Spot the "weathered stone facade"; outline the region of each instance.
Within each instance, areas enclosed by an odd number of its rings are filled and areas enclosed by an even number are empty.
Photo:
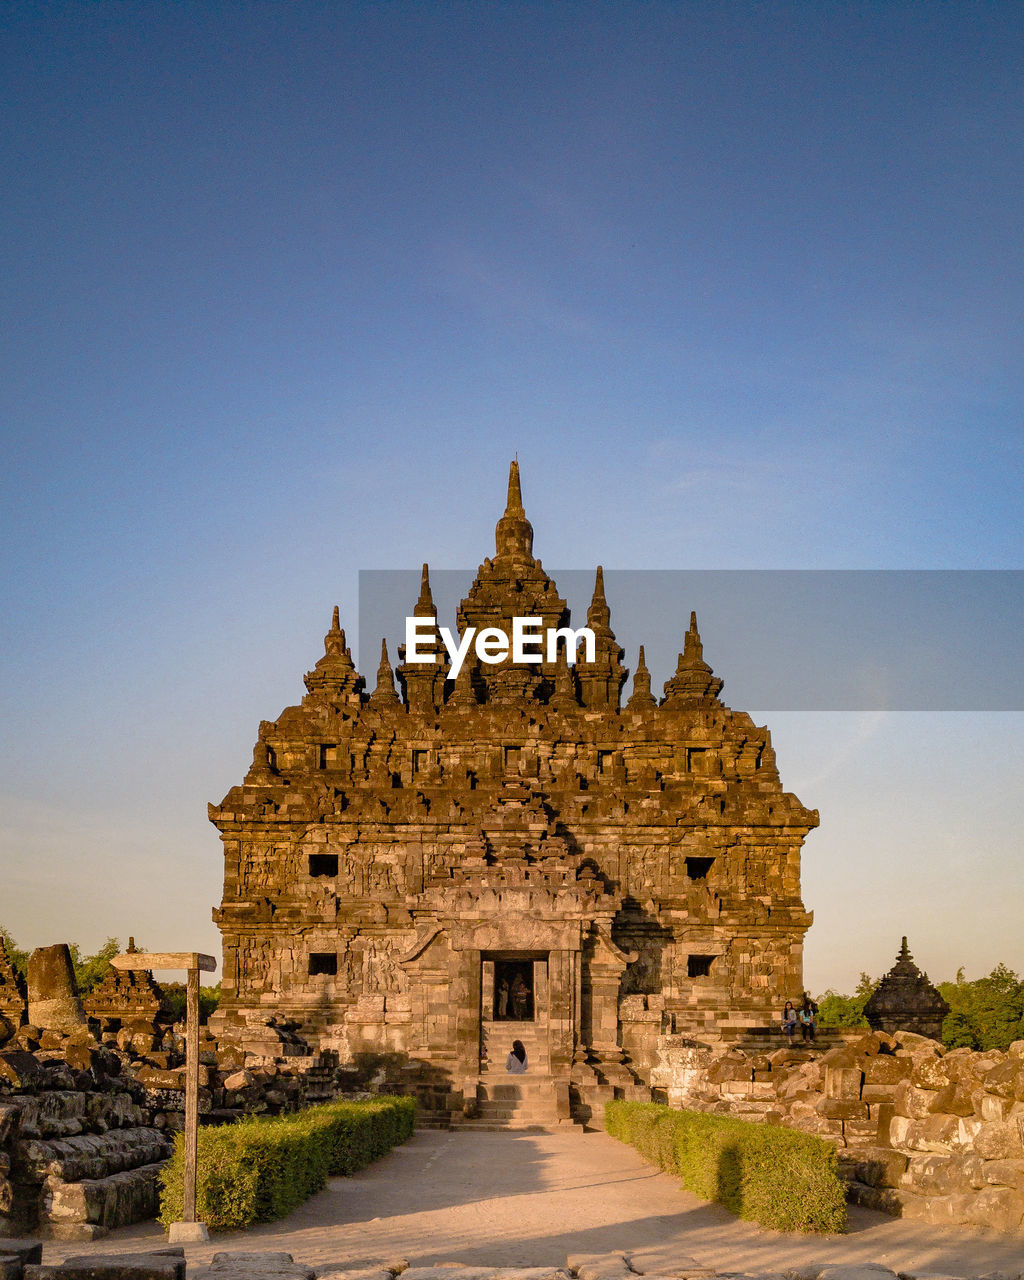
[[[628,672],[613,634],[600,566],[586,622],[597,637],[593,662],[524,664],[470,662],[450,681],[441,648],[433,665],[403,662],[393,671],[385,645],[373,694],[355,668],[336,614],[301,704],[261,724],[252,767],[210,815],[224,840],[224,902],[213,915],[223,934],[222,1001],[212,1024],[221,1033],[257,1032],[269,1013],[283,1013],[345,1060],[390,1057],[424,1079],[446,1081],[456,1099],[484,1097],[488,1071],[500,1070],[514,1036],[528,1047],[531,1076],[551,1081],[559,1117],[566,1118],[569,1092],[599,1109],[602,1099],[644,1083],[662,1030],[714,1035],[768,1023],[784,999],[802,991],[802,941],[811,920],[800,899],[800,847],[818,818],[781,787],[768,731],[720,702],[721,683],[704,660],[695,617],[660,704],[652,695],[642,648],[629,699],[619,705]],[[513,617],[541,618],[544,628],[568,626],[569,610],[532,550],[533,532],[522,505],[515,463],[493,558],[485,560],[457,614],[458,628],[511,627]],[[435,617],[426,565],[415,615]]]

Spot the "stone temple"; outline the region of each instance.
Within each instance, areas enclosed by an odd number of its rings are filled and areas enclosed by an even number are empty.
[[[656,699],[641,647],[630,690],[599,567],[586,622],[596,637],[594,660],[532,664],[466,662],[453,682],[438,643],[436,663],[391,663],[385,645],[371,694],[353,662],[336,612],[301,702],[260,726],[252,767],[209,816],[222,836],[225,862],[223,902],[213,915],[223,935],[222,1003],[213,1021],[218,1034],[258,1040],[271,1015],[296,1022],[308,1040],[356,1064],[386,1063],[470,1114],[503,1070],[513,1038],[529,1052],[527,1080],[563,1117],[594,1114],[611,1095],[643,1096],[662,1038],[683,1035],[718,1043],[776,1021],[783,1001],[802,994],[802,941],[811,919],[800,898],[800,848],[819,817],[782,789],[768,731],[720,701],[723,684],[706,662],[693,616],[674,672]],[[457,614],[458,630],[496,626],[510,633],[513,617],[540,617],[545,628],[569,625],[569,610],[537,558],[513,462],[493,558],[485,559]],[[435,617],[426,565],[414,615]]]

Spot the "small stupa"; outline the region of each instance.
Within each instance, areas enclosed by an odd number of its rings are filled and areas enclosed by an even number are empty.
[[[937,1040],[941,1039],[942,1025],[950,1007],[912,959],[905,935],[895,965],[883,978],[865,1006],[864,1013],[871,1028],[890,1033],[901,1030],[909,1031]]]

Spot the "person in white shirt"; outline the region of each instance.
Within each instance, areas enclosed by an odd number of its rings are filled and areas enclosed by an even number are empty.
[[[528,1067],[528,1061],[526,1049],[521,1041],[517,1039],[513,1043],[512,1048],[506,1060],[506,1072],[514,1074],[522,1074],[526,1072]]]

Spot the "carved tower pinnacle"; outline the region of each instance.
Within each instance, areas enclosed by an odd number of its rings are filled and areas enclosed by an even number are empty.
[[[506,509],[497,524],[495,533],[496,549],[495,559],[499,561],[510,561],[516,564],[533,566],[533,528],[526,516],[522,501],[518,461],[513,460],[510,465]]]
[[[400,666],[398,674],[410,713],[431,715],[442,707],[444,702],[444,686],[448,668],[441,643],[438,638],[431,642],[420,643],[419,651],[430,659],[414,663],[406,661],[406,649],[404,645],[399,647]],[[413,617],[433,620],[436,632],[437,612],[430,587],[428,564],[422,565],[420,594],[413,610]]]
[[[678,659],[676,673],[665,683],[665,697],[662,705],[672,707],[709,699],[717,699],[725,683],[713,674],[713,670],[703,659],[702,643],[697,626],[696,613],[691,611],[690,625],[684,640],[684,648]]]
[[[651,680],[650,673],[646,665],[644,645],[640,645],[638,663],[633,681],[633,691],[626,705],[627,709],[632,712],[637,712],[652,709],[658,705],[651,691]]]
[[[313,671],[306,674],[304,680],[309,696],[336,703],[348,703],[359,705],[361,691],[366,683],[354,666],[346,640],[345,631],[340,627],[339,608],[334,606],[331,626],[324,640],[325,655],[317,662]]]
[[[587,626],[595,633],[594,662],[577,662],[577,672],[582,704],[589,708],[618,708],[621,689],[628,675],[628,670],[621,665],[624,651],[617,643],[610,625],[610,610],[606,600],[604,589],[603,567],[599,565],[596,571],[595,585],[592,600],[587,613]]]

